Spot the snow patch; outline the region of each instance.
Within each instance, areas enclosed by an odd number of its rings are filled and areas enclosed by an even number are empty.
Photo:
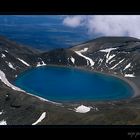
[[[0,113],[1,116],[3,113],[3,109]]]
[[[80,106],[76,108],[75,107],[75,112],[82,113],[86,113],[90,111],[91,107],[87,107],[87,106],[82,105]]]
[[[132,74],[125,74],[124,77],[135,77],[134,73]]]
[[[38,62],[36,67],[45,66],[47,65],[43,62],[45,61],[40,61],[42,62]]]
[[[75,62],[75,59],[72,57],[70,59],[74,65]]]
[[[94,111],[98,111],[100,110],[96,107],[95,106]]]
[[[5,54],[2,54],[1,57],[4,58],[6,57]]]
[[[28,63],[23,60],[19,58],[17,58],[17,59],[27,66],[30,66]]]
[[[1,120],[3,121],[0,121],[0,125],[7,125],[7,122],[5,120]]]
[[[99,61],[99,63],[102,63],[103,61],[104,60],[100,58]]]
[[[16,67],[15,69],[13,65],[12,64],[12,63],[6,61],[6,62],[11,69],[16,70]]]
[[[32,124],[33,125],[35,125],[42,121],[46,116],[46,112],[43,112],[37,121]]]
[[[77,51],[81,53],[82,53],[87,51],[88,49],[89,48],[84,48],[84,49]]]
[[[7,94],[4,96],[9,97],[9,95]]]

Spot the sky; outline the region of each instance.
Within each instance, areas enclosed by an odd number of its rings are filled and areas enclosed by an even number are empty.
[[[100,36],[129,36],[133,37],[140,38],[140,15],[44,15],[40,16],[34,15],[29,16],[27,15],[20,15],[18,16],[14,16],[18,19],[19,17],[19,20],[16,20],[16,23],[20,24],[21,23],[25,24],[27,21],[28,25],[29,23],[33,24],[38,22],[39,23],[46,24],[46,26],[48,22],[52,24],[61,24],[72,29],[76,29],[80,27],[87,29],[85,30],[86,32],[84,33],[94,37],[95,35]],[[9,25],[13,23],[15,19],[11,16],[7,17],[12,21],[7,23],[9,24]],[[5,22],[7,21],[9,20],[5,20]],[[0,22],[1,24],[1,20]]]
[[[59,15],[17,15],[19,16],[14,15],[10,16],[6,15],[0,15],[0,35],[4,36],[9,39],[15,41],[24,45],[30,46],[38,49],[45,50],[49,50],[57,48],[66,48],[86,41],[90,39],[90,36],[87,35],[85,30],[87,29],[82,27],[72,28],[63,24],[63,19],[64,21],[65,16]]]
[[[74,16],[68,16],[64,17],[63,22],[64,25],[73,28],[82,27],[87,29],[88,34],[92,36],[93,34],[97,34],[99,36],[128,36],[133,37],[140,38],[140,15],[76,15]]]
[[[38,49],[47,50],[49,50],[57,48],[65,48],[73,46],[101,36],[128,36],[138,38],[140,39],[140,15],[17,15],[19,16],[15,15],[10,16],[6,15],[0,15],[0,35],[2,35],[8,37],[8,38],[20,43],[34,47]]]

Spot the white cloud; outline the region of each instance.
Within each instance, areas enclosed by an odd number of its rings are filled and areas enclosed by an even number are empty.
[[[92,15],[94,16],[88,15],[90,16],[86,16],[82,15],[84,16],[66,16],[63,21],[64,25],[66,25],[71,27],[75,27],[82,26],[88,29],[88,32],[90,35],[95,34],[99,34],[105,36],[128,36],[140,38],[140,15]]]
[[[64,25],[72,27],[77,27],[82,25],[85,19],[84,20],[85,16],[68,16],[64,18],[63,23]]]

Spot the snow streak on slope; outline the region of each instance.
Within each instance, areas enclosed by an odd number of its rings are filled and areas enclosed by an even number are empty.
[[[106,63],[108,63],[110,59],[111,60],[115,55],[110,55],[110,53],[112,50],[116,50],[117,48],[107,48],[108,49],[100,50],[100,52],[104,52],[108,54],[106,55]],[[110,56],[109,55],[110,55]]]
[[[17,59],[27,66],[30,66],[28,63],[23,60],[19,58]]]
[[[17,87],[11,84],[7,79],[4,72],[0,70],[0,80],[4,83],[9,87],[13,89],[14,90],[20,91],[24,92],[24,91]]]
[[[42,114],[37,121],[32,124],[33,125],[35,125],[41,122],[46,116],[46,112],[43,112]]]
[[[130,63],[123,69],[125,70],[129,68],[130,66],[131,68],[131,63]]]
[[[109,69],[114,69],[115,68],[121,63],[125,60],[123,58],[121,61]]]
[[[3,113],[3,109],[0,113],[1,116]]]
[[[88,49],[89,48],[84,48],[84,49],[79,51],[75,51],[75,53],[76,53],[80,56],[86,59],[87,61],[87,65],[94,66],[95,62],[90,58],[82,54],[82,53],[87,51]]]
[[[9,87],[13,89],[14,90],[23,92],[27,94],[38,98],[43,101],[52,102],[50,103],[61,105],[61,103],[54,102],[43,98],[32,94],[28,93],[25,91],[11,84],[7,79],[4,72],[0,70],[0,80]]]
[[[1,57],[4,58],[6,57],[5,54],[2,54]]]
[[[70,59],[74,65],[75,62],[75,59],[72,57]]]
[[[7,64],[11,69],[16,70],[16,68],[14,68],[14,67],[11,63],[6,61]]]

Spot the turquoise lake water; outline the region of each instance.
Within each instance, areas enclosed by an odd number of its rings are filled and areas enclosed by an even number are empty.
[[[125,99],[131,97],[133,94],[133,90],[130,85],[127,84],[127,83],[120,79],[115,77],[103,74],[91,72],[89,72],[77,69],[72,68],[62,67],[46,66],[48,67],[40,67],[28,70],[17,77],[14,84],[19,87],[26,91],[44,98],[49,100],[58,102],[69,101],[91,101],[114,100]]]

